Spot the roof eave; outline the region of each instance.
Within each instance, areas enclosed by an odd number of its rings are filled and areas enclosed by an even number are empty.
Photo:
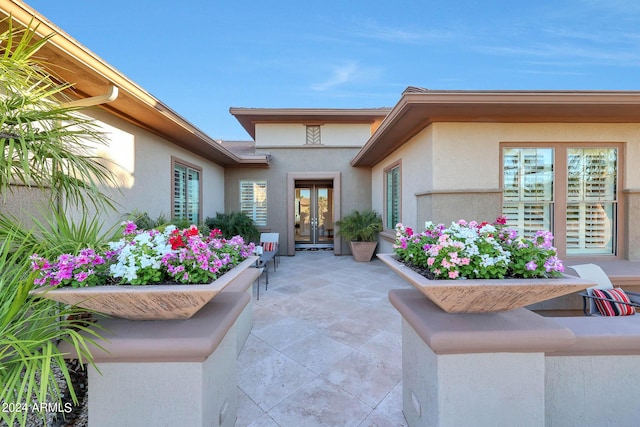
[[[45,46],[38,52],[38,56],[43,58],[52,65],[51,72],[62,80],[74,85],[68,94],[74,98],[81,98],[102,95],[113,85],[118,86],[119,94],[116,100],[98,107],[120,118],[136,125],[177,145],[200,155],[206,159],[222,166],[241,164],[241,159],[223,147],[173,110],[143,89],[130,79],[100,58],[26,4],[15,0],[1,0],[0,11],[25,27],[31,23],[38,26],[37,32],[41,37],[54,34]],[[268,164],[265,157],[263,164]]]
[[[400,99],[375,132],[351,162],[352,166],[373,166],[404,144],[426,127],[435,122],[478,122],[569,123],[620,123],[640,121],[640,92],[628,91],[484,91],[477,92],[465,91],[437,91],[409,92],[405,91]]]
[[[255,140],[255,127],[257,123],[346,123],[350,124],[359,123],[372,123],[385,117],[390,110],[389,108],[335,109],[319,108],[315,109],[311,108],[248,108],[232,107],[228,110],[239,122],[251,137]]]

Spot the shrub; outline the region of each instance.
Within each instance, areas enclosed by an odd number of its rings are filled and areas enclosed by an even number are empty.
[[[215,218],[207,217],[205,223],[211,230],[216,229],[220,230],[225,238],[229,239],[233,236],[238,235],[242,236],[246,242],[257,242],[260,236],[260,232],[254,222],[246,213],[240,212],[232,212],[228,213],[217,213]]]

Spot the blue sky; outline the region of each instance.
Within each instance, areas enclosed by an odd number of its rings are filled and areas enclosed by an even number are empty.
[[[454,90],[550,89],[565,90],[640,90],[640,2],[633,0],[494,1],[490,0],[386,1],[310,1],[126,0],[89,1],[85,0],[26,0],[28,4],[210,136],[229,140],[250,138],[228,111],[229,107],[288,107],[349,108],[392,107],[407,86]]]

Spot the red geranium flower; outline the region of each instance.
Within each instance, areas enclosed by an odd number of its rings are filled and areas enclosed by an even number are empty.
[[[171,245],[172,249],[175,250],[181,247],[182,247],[186,246],[178,230],[174,230],[168,240]]]

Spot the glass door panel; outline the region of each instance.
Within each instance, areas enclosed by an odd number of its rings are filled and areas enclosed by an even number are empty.
[[[295,238],[296,242],[302,242],[309,243],[311,240],[311,188],[295,188]]]
[[[316,188],[317,200],[317,222],[318,226],[316,231],[317,235],[316,242],[321,243],[333,243],[333,228],[334,230],[333,221],[333,188]]]

